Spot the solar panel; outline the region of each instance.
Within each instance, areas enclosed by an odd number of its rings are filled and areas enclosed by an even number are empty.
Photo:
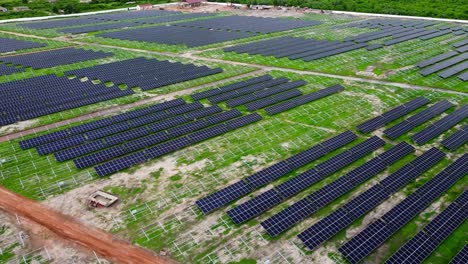
[[[424,123],[428,121],[437,115],[439,115],[453,106],[454,105],[446,100],[443,100],[416,114],[388,129],[384,131],[384,134],[391,139],[395,139],[408,132],[415,127]]]
[[[355,140],[358,137],[350,131],[347,131],[323,142],[295,155],[292,156],[284,161],[281,161],[275,164],[257,172],[245,178],[245,182],[250,186],[248,187],[254,190],[285,175],[293,170],[301,167]],[[231,190],[229,186],[202,199],[205,204],[207,203],[213,205],[205,213],[210,212],[227,204],[239,198],[235,186],[232,190],[233,194],[229,193]]]
[[[218,208],[251,192],[252,188],[244,181],[241,180],[222,189],[206,197],[196,201],[196,205],[206,214]]]
[[[364,122],[357,126],[358,130],[364,133],[369,133],[377,129],[394,120],[407,114],[428,103],[429,103],[429,100],[423,97],[419,97],[415,99],[396,107],[374,118]]]
[[[464,126],[463,128],[457,131],[442,141],[441,143],[443,146],[451,151],[454,151],[463,145],[467,142],[468,142],[468,126]]]
[[[435,122],[421,131],[415,134],[412,138],[416,143],[420,145],[424,144],[443,133],[460,122],[468,116],[468,105],[464,105],[456,110],[456,111],[450,114]]]
[[[421,63],[416,64],[417,67],[423,68],[434,64],[452,57],[459,54],[458,52],[454,51],[449,51],[445,53],[444,53],[428,59],[420,62]]]
[[[268,190],[270,196],[274,192],[279,198],[271,199],[267,202],[260,202],[264,200],[261,195],[246,202],[227,212],[237,224],[242,223],[278,204],[285,199],[294,195],[320,181],[325,177],[345,167],[365,155],[381,147],[385,142],[376,136],[353,147],[348,151],[342,153],[326,161],[319,164],[314,168],[310,169],[305,172],[282,183],[272,189]],[[321,165],[326,164],[325,167]]]
[[[468,59],[468,53],[462,53],[462,54],[455,56],[451,58],[435,64],[420,71],[420,75],[427,76],[433,73],[435,73],[464,61],[464,60]]]
[[[349,261],[356,263],[360,262],[364,257],[368,255],[413,218],[420,213],[438,197],[450,188],[461,176],[454,178],[443,171],[427,182],[415,192],[409,196],[389,211],[380,219],[369,226],[345,244],[339,249]],[[422,261],[435,248],[433,244],[428,245],[432,250],[418,251],[417,255],[410,257],[411,261],[418,259]],[[440,222],[437,217],[424,229],[426,234],[434,234],[438,228],[435,228]],[[454,230],[467,216],[465,211],[459,222],[453,221],[444,229],[448,237],[450,227]],[[390,261],[394,263],[406,263],[407,260],[397,253]],[[438,237],[430,239],[437,242]],[[439,243],[444,240],[440,238]],[[459,211],[464,211],[461,207]],[[447,219],[447,217],[442,217],[442,219]],[[400,261],[394,262],[398,259]]]
[[[47,44],[30,41],[20,40],[12,38],[10,38],[0,37],[0,53],[4,53],[9,52],[21,50],[43,47],[48,46],[46,45]]]
[[[273,79],[273,77],[269,75],[264,75],[258,77],[252,78],[244,81],[238,82],[218,88],[213,89],[197,93],[191,95],[192,99],[197,100],[205,99],[205,98],[226,92],[234,90],[248,86],[264,82]]]
[[[449,264],[463,264],[467,263],[468,259],[468,245],[465,245],[457,254],[450,262]]]

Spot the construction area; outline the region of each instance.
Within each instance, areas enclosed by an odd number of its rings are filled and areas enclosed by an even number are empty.
[[[0,21],[0,263],[331,263],[467,263],[468,177],[468,21],[361,14],[296,8],[253,6],[186,1],[165,5],[143,5],[131,10],[42,19]]]

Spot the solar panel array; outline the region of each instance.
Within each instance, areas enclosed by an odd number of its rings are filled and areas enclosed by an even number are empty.
[[[4,53],[9,52],[21,50],[28,49],[43,47],[47,46],[46,44],[42,43],[21,40],[8,38],[0,37],[0,53]]]
[[[232,31],[227,31],[209,30],[201,28],[194,28],[171,26],[155,26],[153,27],[149,27],[110,32],[96,35],[96,36],[106,38],[153,43],[159,43],[171,45],[184,45],[190,47],[195,47],[207,45],[215,43],[223,42],[256,36],[256,34]]]
[[[274,181],[303,166],[339,148],[344,146],[357,139],[357,136],[350,131],[347,131],[318,144],[283,161],[278,162],[243,179],[203,198],[197,201],[196,205],[206,214],[226,205],[233,201],[238,199],[263,186]]]
[[[468,105],[465,105],[455,110],[453,113],[452,113],[435,122],[421,131],[412,136],[412,138],[416,143],[420,145],[424,144],[433,139],[437,137],[449,129],[453,127],[463,120],[468,117]]]
[[[141,26],[145,24],[156,24],[175,21],[206,17],[214,15],[213,14],[197,13],[193,13],[189,14],[185,14],[165,16],[161,16],[153,18],[147,18],[133,21],[101,24],[92,25],[88,26],[77,27],[67,28],[63,28],[58,30],[59,32],[75,34],[79,34],[98,31],[116,29],[120,29],[128,27],[132,27]]]
[[[382,244],[395,233],[423,211],[435,200],[444,193],[460,179],[468,173],[468,154],[466,154],[458,159],[437,175],[423,185],[396,206],[394,207],[379,219],[371,224],[345,244],[338,249],[350,263],[359,263],[368,255]],[[463,217],[466,218],[466,209]],[[423,253],[420,250],[419,254]]]
[[[449,264],[464,264],[468,262],[468,245],[465,245],[457,254],[450,262]]]
[[[372,29],[390,27],[402,27],[409,28],[407,27],[418,28],[422,28],[432,26],[436,24],[436,22],[429,21],[425,20],[419,20],[411,19],[407,20],[399,19],[394,19],[378,18],[376,19],[372,19],[361,21],[356,22],[348,24],[345,26],[352,27],[368,28]]]
[[[75,135],[121,122],[158,112],[165,112],[169,117],[169,113],[164,110],[187,104],[183,99],[175,99],[166,102],[155,104],[138,109],[130,111],[110,117],[100,119],[96,121],[93,121],[67,129],[61,130],[43,135],[20,141],[19,145],[24,150],[32,148],[65,138]]]
[[[468,59],[468,52],[465,52],[450,58],[434,64],[420,71],[421,75],[425,76],[441,71],[439,74],[440,77],[447,78],[461,72],[462,71],[466,69],[467,69],[468,65],[465,64],[467,63],[462,63]],[[443,72],[444,69],[448,69],[444,71]]]
[[[320,181],[332,174],[349,165],[368,154],[383,146],[386,142],[375,136],[367,140],[352,147],[348,150],[341,153],[317,165],[313,168],[274,187],[254,198],[233,208],[227,212],[230,218],[237,224],[243,223],[262,213]]]
[[[270,236],[277,236],[332,202],[374,176],[385,170],[389,166],[393,164],[399,160],[415,151],[414,147],[404,142],[401,142],[385,152],[372,159],[331,183],[325,186],[302,199],[280,212],[274,215],[261,223]]]
[[[319,91],[300,96],[291,100],[285,101],[287,102],[277,104],[266,108],[265,109],[268,115],[273,115],[289,110],[298,106],[303,105],[330,95],[344,90],[344,87],[340,85],[335,85],[333,86],[319,90]]]
[[[46,155],[53,152],[58,161],[63,161],[73,159],[76,166],[80,169],[97,165],[95,169],[100,176],[107,175],[149,159],[158,157],[215,136],[220,135],[255,122],[261,120],[261,116],[257,114],[244,116],[237,110],[222,111],[221,107],[215,106],[205,107],[199,102],[187,104],[184,100],[178,99],[150,106],[67,129],[25,140],[19,143],[22,149],[35,147],[40,155]]]
[[[433,166],[445,157],[444,153],[436,148],[432,148],[421,155],[412,161],[408,163],[372,187],[360,194],[338,209],[310,227],[298,235],[298,238],[304,243],[306,247],[312,250],[335,235],[384,201],[391,195],[422,174]]]
[[[384,134],[389,138],[393,140],[408,132],[414,128],[430,120],[436,116],[439,115],[453,106],[453,104],[446,100],[443,100],[414,115],[384,131]]]
[[[116,21],[134,19],[150,17],[155,16],[160,16],[178,14],[181,12],[176,12],[160,10],[146,10],[144,11],[139,11],[119,12],[86,16],[76,18],[55,20],[47,20],[39,22],[25,23],[18,24],[18,26],[33,29],[46,29],[66,27],[81,25],[92,24],[108,21]]]
[[[331,56],[350,51],[366,47],[367,44],[359,43],[321,40],[307,39],[296,37],[290,37],[288,36],[275,39],[259,41],[254,43],[238,45],[233,47],[226,48],[223,50],[227,52],[246,53],[253,55],[273,56],[277,58],[286,58],[293,60],[300,59],[304,61],[310,61]]]
[[[11,74],[21,72],[25,71],[24,70],[24,68],[20,68],[8,66],[4,64],[0,64],[0,76],[8,75]]]
[[[20,80],[0,84],[0,125],[5,125],[12,124],[18,121],[22,121],[62,111],[79,107],[133,94],[131,89],[122,90],[117,87],[107,87],[103,84],[96,85],[91,82],[82,82],[78,80],[70,80],[65,77],[58,77],[54,75],[43,76]]]
[[[262,117],[256,113],[236,118],[223,123],[219,123],[210,127],[195,132],[179,138],[174,139],[139,152],[136,152],[130,155],[122,157],[100,165],[96,166],[95,169],[99,176],[105,176],[122,170],[143,162],[147,160],[157,158],[167,154],[186,147],[200,142],[213,137],[218,136],[236,129],[258,121],[262,119]],[[238,110],[230,110],[234,112]]]
[[[174,25],[185,27],[195,27],[218,30],[223,30],[247,32],[262,33],[269,33],[289,30],[321,24],[320,22],[310,20],[294,19],[268,18],[264,17],[244,16],[224,16],[210,19],[187,22],[179,23],[175,23]]]
[[[443,146],[451,151],[454,151],[468,142],[468,125],[466,125],[460,129],[442,141],[441,143]]]
[[[0,61],[4,63],[10,63],[16,65],[20,65],[24,67],[31,67],[34,69],[48,68],[52,67],[80,62],[84,61],[105,58],[114,55],[111,53],[81,49],[71,47],[69,48],[65,48],[52,50],[42,51],[34,53],[23,54],[11,56],[4,57],[0,57]]]
[[[429,103],[430,102],[427,98],[423,97],[419,97],[415,99],[403,104],[396,107],[386,112],[385,113],[367,121],[357,126],[358,130],[364,133],[369,133],[383,126],[388,123],[401,117]]]
[[[74,75],[80,77],[87,77],[92,80],[98,79],[104,82],[111,82],[117,85],[121,84],[125,84],[129,87],[139,87],[143,90],[149,90],[162,87],[168,85],[187,81],[215,74],[223,72],[221,68],[216,68],[212,69],[205,66],[197,66],[193,64],[183,64],[179,62],[162,61],[155,59],[149,59],[142,57],[114,62],[65,72],[65,75]]]
[[[428,224],[417,235],[407,242],[384,263],[392,264],[421,263],[452,233],[468,218],[468,191],[464,191],[453,203],[451,203],[447,208]]]

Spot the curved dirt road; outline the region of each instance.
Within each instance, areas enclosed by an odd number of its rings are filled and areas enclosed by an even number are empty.
[[[155,256],[150,252],[138,247],[129,244],[116,238],[110,234],[103,231],[83,226],[75,220],[62,214],[52,210],[37,202],[26,198],[0,187],[0,208],[12,214],[17,214],[22,217],[26,218],[48,229],[65,240],[73,242],[89,250],[93,250],[101,256],[113,262],[118,263],[153,264],[173,263],[171,261]]]

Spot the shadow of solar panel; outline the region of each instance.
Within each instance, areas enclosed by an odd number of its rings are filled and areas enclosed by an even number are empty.
[[[234,90],[255,84],[256,84],[271,80],[273,77],[269,75],[265,75],[253,78],[244,81],[238,82],[218,88],[213,89],[197,93],[191,95],[192,99],[197,100],[205,99],[205,98],[209,97],[226,92]]]

